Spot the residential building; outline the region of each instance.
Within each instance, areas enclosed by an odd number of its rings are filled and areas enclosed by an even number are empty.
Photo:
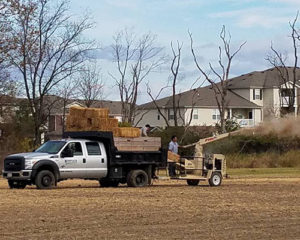
[[[264,71],[257,71],[242,75],[228,80],[228,92],[225,100],[226,104],[226,110],[225,117],[228,119],[233,119],[237,121],[241,127],[247,127],[254,126],[269,118],[280,117],[288,105],[289,95],[291,93],[295,94],[294,113],[297,114],[300,101],[300,84],[296,84],[295,89],[291,91],[292,87],[292,75],[293,68],[288,67],[282,71],[282,76],[276,68],[272,68]],[[214,125],[220,121],[220,115],[215,93],[211,86],[204,87],[195,89],[175,95],[175,101],[178,108],[178,125],[203,126]],[[148,124],[152,126],[167,127],[165,119],[166,118],[170,126],[174,126],[173,98],[171,96],[160,99],[155,102],[150,102],[139,106],[139,114],[136,119],[138,127]],[[300,69],[296,69],[296,76],[300,81]],[[284,79],[290,79],[286,82]],[[159,107],[160,111],[158,111],[157,106]]]

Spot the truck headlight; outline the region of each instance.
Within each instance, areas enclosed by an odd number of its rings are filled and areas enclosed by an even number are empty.
[[[32,166],[37,162],[35,160],[29,159],[25,159],[25,169],[32,169]]]

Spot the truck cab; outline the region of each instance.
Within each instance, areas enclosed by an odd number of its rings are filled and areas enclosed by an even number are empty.
[[[89,179],[99,179],[107,177],[107,154],[104,146],[102,142],[79,139],[65,139],[57,141],[49,141],[44,144],[34,152],[30,153],[24,153],[11,155],[6,158],[4,162],[4,167],[3,176],[8,179],[10,187],[22,188],[31,183],[31,180],[37,178],[41,180],[41,182],[35,182],[38,187],[41,188],[49,187],[61,180],[74,178]],[[43,176],[39,176],[41,171]]]

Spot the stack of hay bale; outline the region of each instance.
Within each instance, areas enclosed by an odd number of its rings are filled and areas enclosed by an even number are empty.
[[[67,131],[113,131],[114,128],[118,127],[118,120],[114,118],[109,118],[108,114],[110,110],[106,109],[90,108],[75,107],[71,107],[70,110],[69,116],[67,118],[66,125]]]
[[[140,130],[137,128],[128,127],[118,128],[118,120],[114,118],[109,118],[109,110],[105,108],[91,108],[75,107],[71,107],[70,110],[69,116],[67,117],[66,126],[67,131],[109,131],[114,133],[114,137],[120,137],[133,138],[140,137]]]
[[[113,133],[114,137],[131,138],[135,138],[140,137],[141,133],[141,132],[139,128],[127,127],[118,127],[113,129]]]

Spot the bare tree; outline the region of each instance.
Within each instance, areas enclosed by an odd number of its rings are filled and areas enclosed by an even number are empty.
[[[79,82],[78,80],[68,79],[58,86],[58,94],[62,103],[63,107],[62,124],[62,133],[66,132],[65,131],[65,126],[67,109],[67,105],[70,99],[76,99],[79,95],[78,86],[79,88]]]
[[[175,49],[171,41],[171,47],[172,55],[170,67],[170,76],[168,80],[167,85],[161,88],[155,98],[153,94],[149,83],[146,84],[147,88],[147,92],[156,108],[169,128],[170,124],[168,117],[162,112],[162,108],[158,105],[157,101],[163,91],[168,88],[172,88],[172,96],[171,94],[172,101],[171,110],[173,110],[174,118],[174,126],[176,127],[180,125],[178,120],[181,120],[183,126],[187,127],[191,124],[194,108],[195,102],[195,98],[197,91],[193,91],[192,96],[191,112],[189,119],[185,119],[185,114],[182,114],[180,103],[182,98],[182,94],[177,92],[177,88],[179,81],[183,78],[180,75],[181,62],[182,50],[183,44],[177,41],[177,45]],[[190,91],[195,84],[198,80],[198,78],[192,85]]]
[[[290,36],[292,41],[293,53],[293,61],[292,72],[286,63],[288,58],[282,53],[274,48],[273,43],[271,43],[271,50],[272,54],[268,55],[266,59],[277,71],[280,77],[280,81],[278,83],[279,92],[281,100],[280,105],[281,110],[284,105],[287,106],[287,113],[291,113],[294,112],[294,105],[297,94],[295,94],[297,81],[298,81],[297,71],[298,65],[298,48],[300,40],[300,32],[297,26],[299,15],[299,11],[298,11],[293,21],[288,23],[292,32]],[[287,97],[288,100],[284,101],[284,99]],[[285,92],[283,97],[283,88]]]
[[[169,120],[168,122],[168,117],[163,113],[162,108],[162,107],[158,105],[157,101],[159,97],[163,90],[170,87],[169,85],[168,87],[168,85],[160,89],[160,90],[156,96],[155,98],[154,95],[153,96],[151,88],[148,82],[147,84],[146,84],[147,88],[147,92],[156,108],[158,111],[159,115],[163,118],[165,122],[167,127],[171,126],[170,125]]]
[[[136,105],[141,84],[149,74],[166,61],[162,53],[162,48],[156,47],[156,37],[150,33],[146,34],[139,38],[132,32],[126,30],[121,31],[114,36],[114,42],[112,46],[114,60],[117,68],[118,74],[114,75],[110,74],[115,81],[118,88],[122,105],[122,121],[125,122],[133,123],[136,115]]]
[[[178,104],[176,102],[176,87],[178,82],[179,72],[181,61],[181,51],[183,44],[179,44],[178,40],[177,43],[177,47],[175,52],[175,50],[171,41],[171,46],[173,57],[171,65],[172,83],[172,103],[174,118],[174,126],[178,127],[178,110],[180,111]]]
[[[7,112],[4,109],[8,110],[8,108],[4,108],[1,106],[6,104],[7,98],[5,97],[15,97],[17,90],[17,83],[11,79],[11,75],[9,71],[10,63],[7,56],[9,52],[13,50],[15,47],[12,36],[11,17],[13,13],[10,9],[10,6],[16,2],[12,0],[10,1],[1,1],[0,4],[0,110],[4,116]]]
[[[104,83],[101,76],[100,69],[98,69],[96,64],[90,64],[86,66],[85,66],[81,72],[80,71],[78,82],[78,90],[80,95],[83,99],[85,104],[88,108],[91,107],[96,100],[102,100],[103,98],[103,93]]]
[[[11,63],[18,69],[22,76],[26,95],[28,99],[32,116],[35,124],[35,144],[39,144],[40,140],[41,126],[46,122],[46,117],[43,111],[44,105],[44,96],[51,93],[58,84],[74,74],[76,72],[80,70],[82,64],[86,59],[89,51],[94,48],[94,42],[86,40],[82,38],[82,33],[91,28],[92,26],[87,16],[79,21],[73,21],[67,11],[68,7],[67,2],[63,0],[55,6],[48,0],[26,0],[18,2],[12,7],[16,10],[13,20],[14,43],[16,44],[16,49],[9,56]]]
[[[196,54],[194,48],[192,35],[189,31],[190,40],[191,44],[191,51],[197,68],[200,72],[210,84],[215,96],[215,98],[220,115],[220,119],[221,131],[225,133],[225,115],[228,105],[227,98],[229,83],[228,81],[232,62],[234,58],[246,43],[247,42],[243,42],[232,54],[231,47],[231,35],[227,36],[226,29],[224,25],[220,33],[220,38],[223,46],[219,46],[219,57],[218,62],[221,72],[217,71],[218,70],[209,63],[210,72],[211,71],[214,77],[210,76],[198,62]]]

